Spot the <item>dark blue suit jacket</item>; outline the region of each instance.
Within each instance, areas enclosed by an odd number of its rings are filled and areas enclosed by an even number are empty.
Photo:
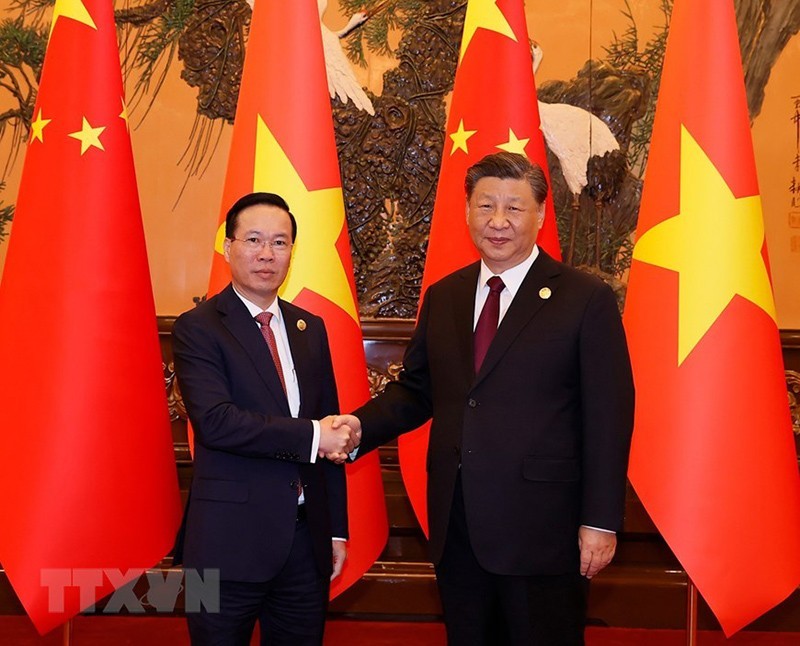
[[[195,435],[194,476],[176,554],[181,554],[185,568],[220,568],[222,580],[254,582],[271,580],[287,559],[294,535],[297,511],[297,481],[303,482],[308,521],[312,534],[317,568],[322,576],[330,576],[332,565],[331,537],[347,537],[345,474],[343,468],[325,460],[309,463],[313,437],[312,420],[338,412],[338,400],[327,336],[322,319],[287,302],[279,301],[300,389],[301,405],[298,418],[291,418],[288,403],[266,343],[246,307],[229,285],[223,292],[178,317],[173,329],[173,347],[177,377]]]

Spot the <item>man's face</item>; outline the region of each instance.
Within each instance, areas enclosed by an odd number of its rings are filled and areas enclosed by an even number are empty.
[[[240,212],[234,233],[234,239],[226,238],[224,244],[224,256],[230,266],[233,283],[239,292],[249,300],[265,309],[272,303],[288,272],[291,258],[291,222],[288,214],[276,206],[259,204],[248,207]],[[286,245],[282,250],[267,244],[260,245],[254,244],[254,240],[270,242],[284,241]]]
[[[498,274],[521,263],[530,255],[544,218],[544,203],[538,203],[527,179],[503,179],[495,177],[484,177],[477,181],[466,207],[468,225],[471,237],[483,260],[492,272]]]

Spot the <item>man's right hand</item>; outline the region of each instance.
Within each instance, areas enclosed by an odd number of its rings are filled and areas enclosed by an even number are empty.
[[[338,464],[345,462],[349,454],[359,445],[361,432],[357,418],[350,416],[328,416],[320,421],[320,439],[318,453],[319,457],[324,457]],[[356,421],[352,425],[348,423],[348,419]]]

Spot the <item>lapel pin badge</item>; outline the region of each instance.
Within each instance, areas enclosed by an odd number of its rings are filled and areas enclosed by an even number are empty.
[[[542,299],[546,300],[550,298],[552,294],[551,288],[547,287],[542,287],[539,291],[539,295]]]
[[[307,325],[305,321],[303,319],[299,319],[296,324],[298,329],[298,330],[303,331],[306,329]]]

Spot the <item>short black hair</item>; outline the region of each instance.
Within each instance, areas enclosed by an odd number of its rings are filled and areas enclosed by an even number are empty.
[[[524,179],[529,183],[536,201],[541,205],[545,200],[548,193],[548,184],[543,170],[538,163],[532,163],[525,155],[503,151],[487,155],[481,159],[468,169],[465,178],[465,190],[467,199],[470,199],[475,186],[479,180],[485,177],[493,177],[503,179]]]
[[[277,194],[265,192],[253,192],[240,198],[231,206],[226,215],[225,236],[230,239],[233,239],[239,216],[242,211],[252,206],[261,204],[276,207],[285,211],[289,216],[291,223],[291,239],[294,244],[297,232],[297,225],[296,220],[285,200]]]

